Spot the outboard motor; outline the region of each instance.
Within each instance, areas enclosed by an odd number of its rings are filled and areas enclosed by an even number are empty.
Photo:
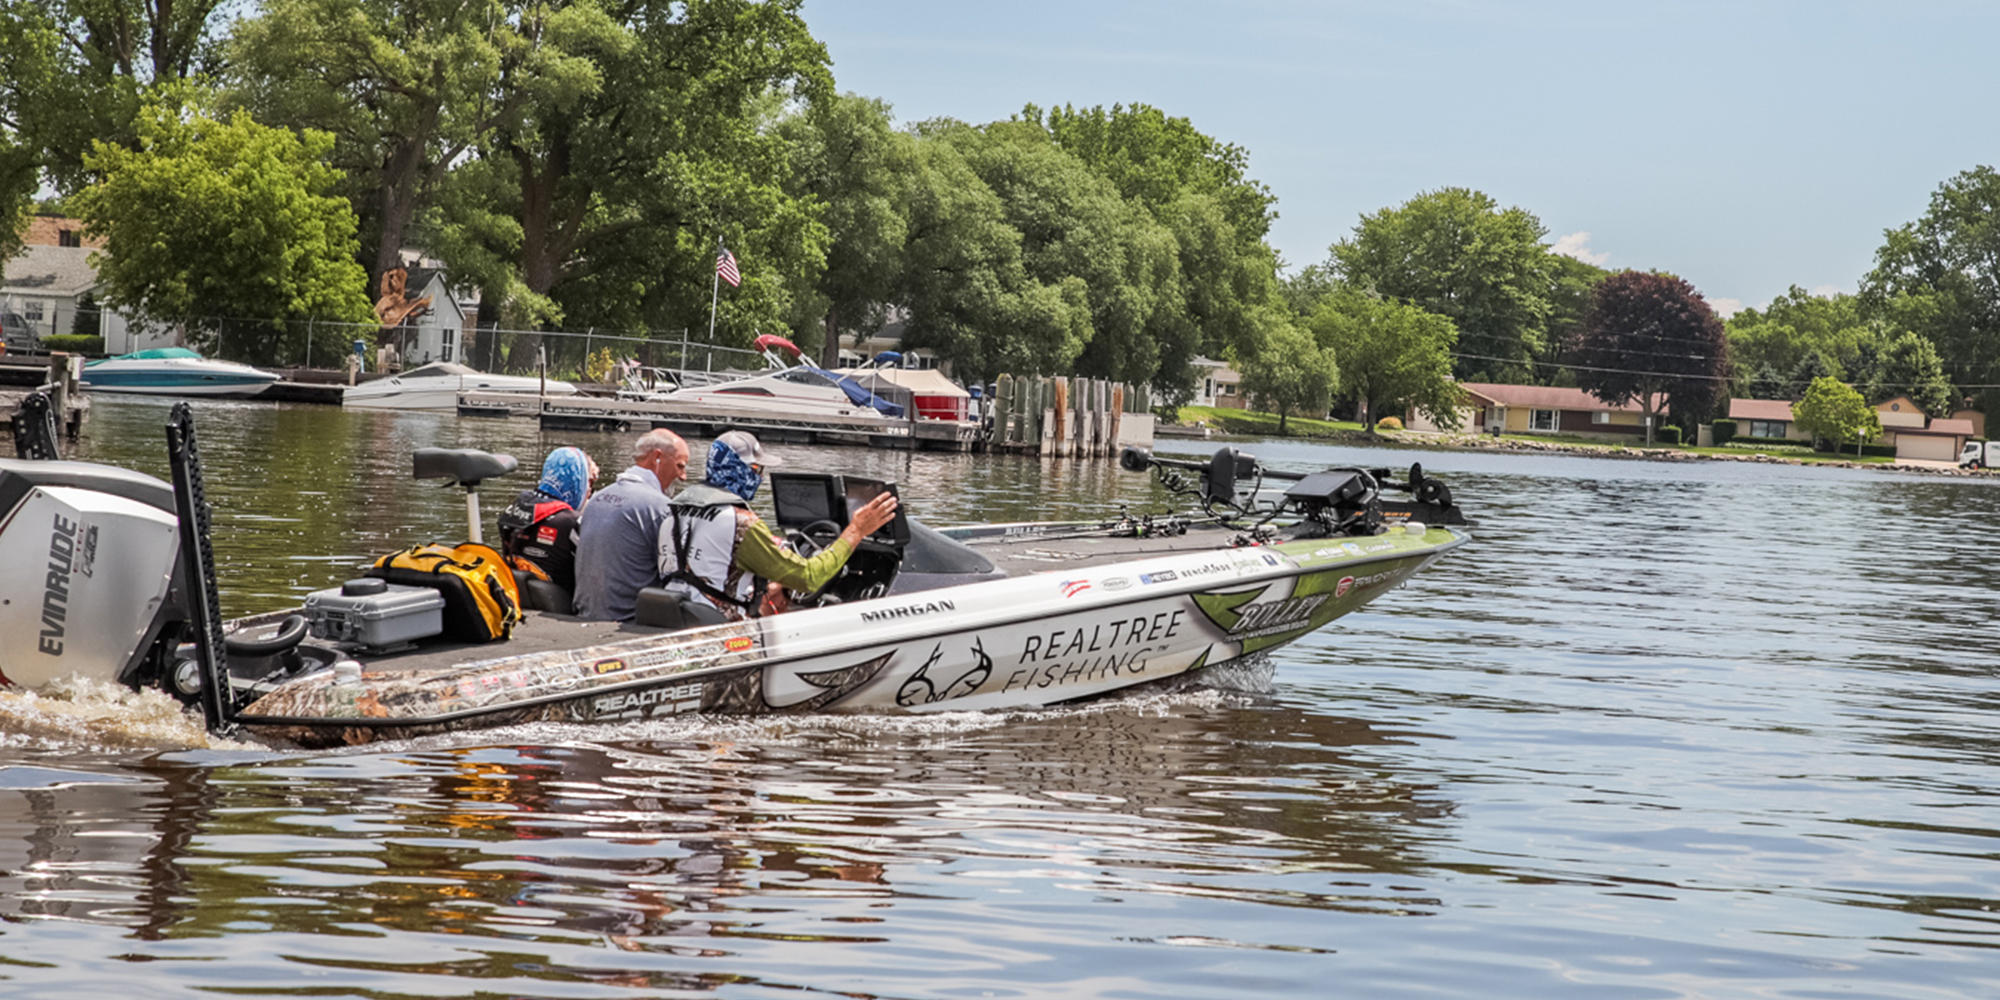
[[[0,460],[0,564],[9,570],[0,580],[0,680],[34,687],[71,674],[138,687],[151,680],[170,658],[186,615],[177,585],[180,544],[172,487],[156,478],[124,469],[82,462]]]

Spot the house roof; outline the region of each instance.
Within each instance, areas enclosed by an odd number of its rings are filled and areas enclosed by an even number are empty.
[[[88,260],[94,251],[87,247],[65,247],[32,245],[24,248],[21,254],[7,261],[4,268],[4,292],[11,294],[74,297],[97,286],[99,282],[96,272]]]
[[[1795,420],[1791,402],[1781,400],[1767,400],[1736,398],[1730,398],[1727,416],[1732,420],[1791,421]]]
[[[1613,405],[1605,403],[1581,389],[1561,387],[1512,385],[1488,383],[1459,383],[1462,389],[1495,405],[1544,409],[1600,411],[1643,412],[1643,407],[1633,402]]]
[[[1927,428],[1916,428],[1898,429],[1898,433],[1908,433],[1923,432],[1941,436],[1971,436],[1973,432],[1972,420],[1966,419],[1952,419],[1943,418],[1932,420]]]

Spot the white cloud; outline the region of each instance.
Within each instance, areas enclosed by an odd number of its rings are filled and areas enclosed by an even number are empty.
[[[1706,300],[1714,313],[1721,318],[1726,319],[1743,310],[1744,306],[1741,300],[1733,298],[1715,298]]]
[[[1591,234],[1587,231],[1580,231],[1559,237],[1550,248],[1553,253],[1569,256],[1580,261],[1596,266],[1603,266],[1610,256],[1608,252],[1592,252],[1586,248]]]

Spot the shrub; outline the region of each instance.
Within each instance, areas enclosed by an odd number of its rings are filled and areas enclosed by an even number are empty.
[[[64,352],[96,355],[104,353],[104,338],[100,335],[81,335],[73,334],[54,334],[40,337],[40,348],[49,352]]]
[[[1722,446],[1727,444],[1736,437],[1737,422],[1730,419],[1717,419],[1712,424],[1712,437],[1714,446]]]
[[[1678,426],[1667,425],[1658,428],[1655,434],[1655,440],[1656,444],[1672,447],[1680,447],[1682,439],[1681,430]]]
[[[1397,416],[1386,416],[1379,419],[1376,423],[1376,430],[1390,430],[1399,431],[1405,429],[1402,422]]]

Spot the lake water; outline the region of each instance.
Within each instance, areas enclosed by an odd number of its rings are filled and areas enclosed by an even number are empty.
[[[1281,468],[1423,462],[1476,518],[1475,539],[1400,591],[1250,668],[1186,687],[1056,711],[923,718],[681,719],[618,727],[535,727],[324,754],[211,743],[154,701],[0,695],[0,997],[1324,997],[1991,997],[2000,994],[2000,573],[2000,488],[1994,482],[1783,466],[1348,449],[1287,442],[1241,444]],[[408,450],[433,443],[539,456],[555,444],[580,443],[613,472],[634,435],[540,435],[530,423],[215,403],[198,408],[227,615],[281,607],[409,540],[463,534],[460,493],[408,480]],[[787,462],[894,477],[916,513],[944,522],[1148,509],[1163,494],[1112,464],[779,447]],[[83,452],[164,475],[163,404],[99,399]],[[489,518],[528,477],[483,491]]]

